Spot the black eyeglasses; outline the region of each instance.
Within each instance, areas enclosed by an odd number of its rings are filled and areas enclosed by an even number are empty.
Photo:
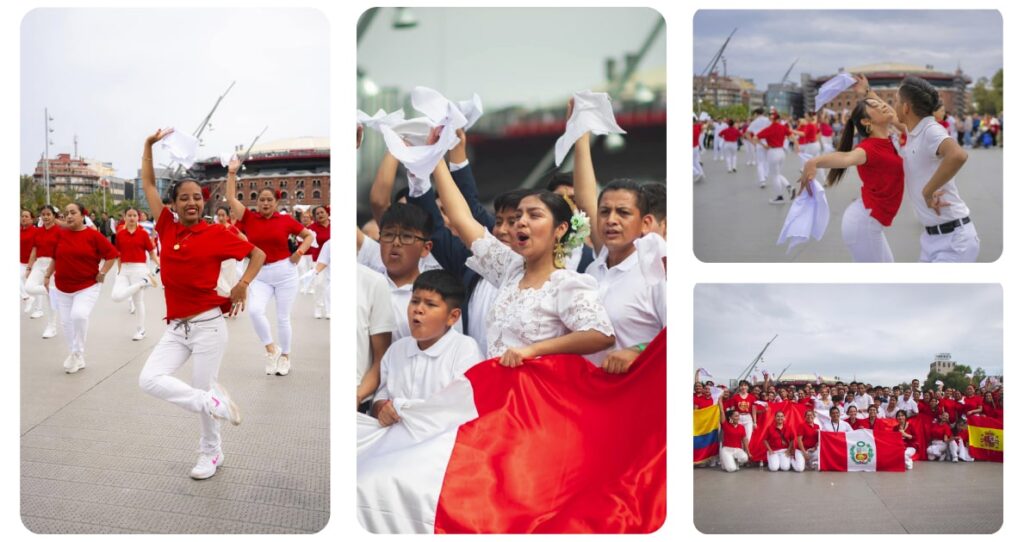
[[[400,245],[409,245],[414,244],[417,240],[425,242],[429,239],[409,233],[402,232],[404,233],[397,234],[393,232],[382,232],[380,235],[380,242],[386,244],[392,244],[397,238]]]

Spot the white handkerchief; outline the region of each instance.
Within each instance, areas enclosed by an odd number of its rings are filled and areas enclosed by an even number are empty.
[[[398,135],[404,141],[409,145],[416,146],[425,145],[431,130],[435,125],[428,117],[418,117],[416,118],[402,121],[392,125],[386,125]]]
[[[665,240],[660,234],[652,232],[642,236],[634,241],[642,276],[649,283],[668,280],[664,260],[667,255],[667,244]]]
[[[610,97],[607,93],[596,93],[589,91],[582,91],[574,94],[574,101],[573,112],[566,124],[565,133],[556,141],[555,150],[555,166],[560,166],[570,149],[583,134],[589,132],[599,135],[604,135],[612,133],[625,134],[626,132],[619,127],[615,119]]]
[[[236,153],[232,151],[227,152],[219,154],[220,163],[222,167],[227,167],[232,159],[236,157]]]
[[[170,155],[172,165],[179,164],[188,169],[196,162],[197,158],[199,144],[199,140],[193,136],[179,131],[175,131],[160,140],[161,149],[168,151]]]
[[[788,238],[790,243],[787,249],[787,255],[796,245],[806,242],[812,237],[817,240],[821,239],[825,232],[829,221],[829,209],[822,185],[815,179],[809,186],[811,193],[805,191],[798,196],[791,206],[784,223],[777,244],[781,246]]]
[[[818,93],[815,99],[815,111],[820,110],[825,104],[829,102],[845,90],[856,84],[856,80],[850,73],[842,72],[837,75],[826,82],[819,88]]]
[[[392,126],[399,123],[404,120],[405,116],[404,111],[400,109],[390,113],[386,113],[383,109],[379,109],[372,117],[360,110],[357,110],[357,122],[367,128],[380,131],[380,127],[385,125]]]
[[[393,126],[381,126],[381,132],[390,153],[404,165],[411,175],[426,180],[445,153],[458,144],[459,139],[456,131],[467,126],[467,119],[458,106],[436,91],[425,87],[415,87],[411,97],[413,108],[427,116],[425,119],[418,119]],[[426,145],[427,137],[432,129],[438,126],[442,127],[438,141],[432,145]]]
[[[468,122],[463,130],[468,131],[483,114],[483,109],[482,102],[478,94],[474,93],[471,99],[458,102],[459,109],[466,118]]]
[[[407,178],[409,193],[409,197],[412,198],[419,197],[425,194],[431,187],[429,179],[425,179],[417,177],[408,172],[407,173]]]

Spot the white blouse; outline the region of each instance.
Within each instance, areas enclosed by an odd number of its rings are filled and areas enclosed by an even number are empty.
[[[473,255],[465,264],[500,290],[487,315],[487,358],[500,356],[509,348],[519,347],[554,338],[576,331],[595,330],[611,337],[614,333],[608,314],[598,299],[598,283],[593,277],[565,269],[556,270],[540,288],[520,288],[519,284],[525,275],[524,258],[499,241],[489,232],[485,231],[484,236],[474,242],[471,248]]]

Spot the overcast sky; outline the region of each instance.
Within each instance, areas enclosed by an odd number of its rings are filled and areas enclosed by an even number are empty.
[[[432,87],[454,100],[467,99],[474,91],[481,95],[485,110],[513,104],[545,105],[553,101],[564,101],[575,91],[587,89],[604,82],[605,57],[622,59],[625,53],[638,51],[660,16],[656,11],[645,8],[413,8],[412,12],[419,22],[415,29],[393,30],[394,8],[385,8],[378,13],[359,45],[358,64],[376,84],[410,90],[417,85]],[[664,67],[666,62],[666,41],[664,28],[639,68]]]
[[[866,381],[874,384],[893,385],[916,378],[924,379],[936,353],[950,352],[956,362],[982,368],[990,375],[1002,375],[1003,308],[1001,287],[990,285],[774,285],[698,285],[695,291],[694,341],[695,367],[704,367],[718,380],[725,382],[738,376],[775,333],[779,336],[765,354],[768,369],[778,375],[790,363],[789,373],[812,373]]]
[[[780,81],[792,62],[800,58],[788,79],[798,83],[803,72],[818,76],[833,74],[841,67],[845,68],[888,61],[921,65],[931,64],[938,70],[952,73],[960,62],[965,73],[975,80],[983,76],[990,78],[1003,64],[1003,23],[998,11],[865,11],[779,10],[759,11],[737,10],[700,10],[694,18],[694,71],[697,75],[705,68],[733,29],[739,28],[724,53],[727,60],[728,74],[753,79],[760,90]]]
[[[162,126],[174,126],[192,133],[232,80],[237,82],[213,118],[214,130],[207,135],[200,154],[210,157],[232,149],[237,144],[246,144],[266,126],[270,126],[261,142],[301,136],[329,136],[329,24],[316,9],[239,9],[36,9],[26,16],[21,25],[21,172],[31,174],[44,149],[44,106],[54,118],[51,153],[72,152],[74,134],[78,135],[80,156],[113,162],[119,177],[132,178],[136,174],[145,137]]]

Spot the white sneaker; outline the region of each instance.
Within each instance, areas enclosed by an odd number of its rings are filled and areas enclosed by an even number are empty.
[[[208,393],[208,410],[211,416],[220,420],[229,420],[232,424],[238,426],[241,422],[241,416],[239,408],[231,399],[227,392],[219,383],[215,383]]]
[[[321,307],[315,307],[314,312],[314,318],[317,319],[322,319],[323,317],[323,311]]]
[[[84,359],[84,355],[81,353],[75,353],[70,356],[71,361],[71,365],[69,367],[66,363],[65,367],[66,373],[73,374],[86,367],[86,363]]]
[[[138,328],[136,333],[132,338],[133,341],[139,341],[144,339],[146,333],[144,328]]]
[[[223,465],[224,460],[224,456],[222,452],[218,452],[213,454],[200,454],[197,463],[190,473],[190,477],[197,480],[202,480],[210,478],[216,473],[217,468]]]
[[[290,372],[290,356],[282,354],[278,359],[276,371],[276,375],[285,376]]]
[[[40,318],[44,316],[44,312],[39,309],[37,309],[31,313],[30,316],[31,319],[36,319]]]
[[[156,276],[151,273],[149,274],[148,274],[146,278],[147,284],[147,288],[151,287],[155,287],[159,285],[159,283],[156,277]]]
[[[277,373],[277,369],[278,361],[281,355],[281,351],[278,346],[274,345],[274,351],[265,353],[265,371],[267,375],[273,375]]]
[[[48,324],[43,333],[42,336],[43,339],[46,339],[54,337],[57,335],[57,330],[55,324]]]
[[[66,372],[70,373],[72,368],[76,364],[74,358],[73,354],[69,354],[63,362],[63,366]]]
[[[954,462],[954,463],[959,461],[958,457],[955,455],[953,455],[951,461]]]
[[[331,319],[330,311],[325,314],[325,318],[329,320]]]
[[[28,298],[22,298],[25,300],[24,311],[26,313],[31,313],[34,305],[34,299],[30,297]]]

